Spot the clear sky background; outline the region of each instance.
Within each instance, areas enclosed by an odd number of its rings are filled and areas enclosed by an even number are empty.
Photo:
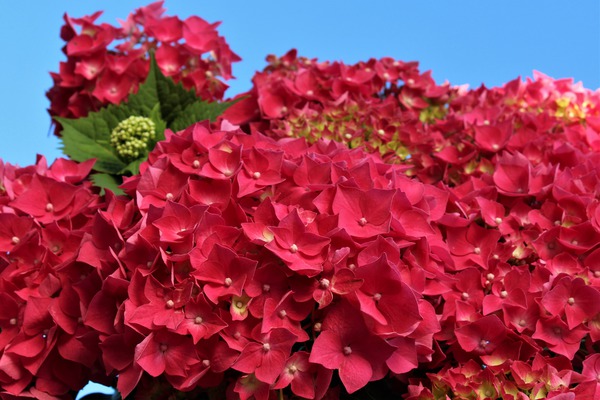
[[[210,22],[223,21],[219,31],[244,61],[234,64],[236,80],[230,82],[229,97],[250,88],[252,74],[265,66],[265,56],[269,54],[281,55],[294,46],[301,55],[322,60],[341,60],[352,63],[372,57],[390,56],[405,61],[420,61],[422,70],[432,70],[435,81],[460,84],[496,86],[518,77],[531,76],[534,69],[556,78],[571,77],[593,90],[600,88],[600,2],[593,0],[569,2],[554,0],[513,0],[491,1],[480,0],[436,1],[372,0],[368,1],[314,0],[289,1],[166,0],[167,14],[183,17],[198,15]],[[123,19],[135,8],[149,3],[141,0],[82,1],[78,0],[0,0],[0,50],[0,159],[23,166],[33,164],[37,153],[46,155],[50,161],[61,155],[56,138],[48,134],[50,123],[45,92],[52,84],[48,71],[56,71],[65,57],[60,50],[64,43],[58,38],[63,12],[78,17],[100,10],[106,10],[99,21],[117,24],[117,18]]]
[[[436,81],[460,84],[498,86],[519,76],[528,77],[534,69],[556,78],[571,77],[593,90],[600,88],[600,2],[596,0],[565,1],[553,0],[459,0],[455,1],[353,0],[246,0],[242,1],[166,0],[167,15],[189,16],[198,15],[210,22],[223,21],[219,31],[243,61],[235,64],[233,71],[237,79],[230,82],[228,97],[249,89],[254,72],[263,68],[267,54],[281,55],[295,47],[301,55],[322,60],[341,60],[347,63],[387,56],[406,61],[420,61],[422,71],[431,70]],[[150,3],[142,0],[29,0],[0,0],[0,139],[0,159],[24,166],[34,163],[36,154],[44,154],[51,161],[60,156],[58,140],[48,133],[50,125],[45,94],[52,84],[48,71],[57,71],[65,57],[60,50],[64,43],[58,38],[63,12],[78,17],[100,10],[106,11],[99,21],[117,24],[117,18],[124,19],[133,9]]]

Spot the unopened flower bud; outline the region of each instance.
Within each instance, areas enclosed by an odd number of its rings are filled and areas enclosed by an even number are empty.
[[[144,155],[151,140],[155,139],[156,129],[155,123],[149,118],[138,116],[131,116],[118,124],[111,133],[110,143],[115,150],[118,156],[125,161],[132,161],[137,159]]]

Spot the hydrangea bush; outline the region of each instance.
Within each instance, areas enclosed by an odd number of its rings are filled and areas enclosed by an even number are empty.
[[[167,130],[134,175],[123,179],[120,196],[90,180],[96,160],[57,160],[49,167],[43,156],[26,168],[0,163],[0,398],[71,399],[89,379],[116,387],[122,397],[142,399],[386,399],[600,399],[600,95],[566,79],[555,80],[538,73],[526,81],[514,80],[500,87],[473,89],[438,84],[416,65],[385,58],[350,65],[306,59],[292,51],[282,57],[268,56],[268,67],[254,76],[253,87],[215,121],[197,122],[181,130]],[[175,47],[190,28],[175,17],[162,17],[161,2],[136,10],[121,28],[130,33],[139,23],[159,41]],[[112,132],[117,151],[147,153],[148,137],[162,134],[148,119],[136,114],[123,116]],[[192,43],[213,43],[215,25],[208,25]],[[52,115],[77,116],[63,102],[52,100]],[[98,41],[112,29],[104,25],[86,41]],[[72,21],[88,30],[96,15]],[[219,97],[195,87],[197,95],[209,101]],[[87,90],[95,91],[102,81],[89,80]],[[186,82],[187,69],[172,79]],[[115,103],[125,101],[134,84]],[[105,44],[97,50],[107,56]]]

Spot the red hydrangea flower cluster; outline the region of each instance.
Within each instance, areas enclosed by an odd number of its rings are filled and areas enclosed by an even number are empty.
[[[600,296],[596,260],[600,253],[600,226],[597,221],[599,172],[600,94],[573,84],[571,80],[554,80],[538,73],[524,83],[518,79],[498,88],[470,90],[438,86],[415,69],[411,78],[397,74],[392,83],[382,88],[383,64],[406,68],[406,64],[380,60],[348,66],[298,58],[293,51],[280,58],[270,57],[271,65],[255,77],[251,97],[230,109],[226,115],[249,131],[261,130],[271,136],[303,136],[313,141],[325,135],[353,147],[362,144],[368,149],[381,152],[388,162],[400,162],[411,167],[407,173],[421,181],[442,187],[449,198],[445,216],[438,222],[443,246],[450,254],[437,274],[435,296],[441,331],[433,337],[450,345],[452,357],[441,364],[442,370],[425,380],[409,380],[410,398],[434,398],[433,393],[450,395],[516,398],[524,393],[542,398],[571,390],[583,397],[597,391],[597,380],[591,377],[590,361],[598,350],[600,311]],[[417,76],[425,77],[418,101],[403,102],[402,91],[414,87]],[[338,91],[348,79],[347,72],[369,78]],[[430,93],[444,93],[432,99]]]
[[[161,142],[142,166],[140,175],[129,179],[123,186],[132,199],[126,206],[136,210],[139,217],[120,230],[114,223],[112,236],[122,237],[124,245],[105,271],[129,282],[119,296],[104,290],[97,294],[88,313],[101,336],[104,364],[119,375],[118,388],[126,395],[137,386],[146,387],[148,378],[162,376],[174,389],[188,390],[218,386],[243,398],[267,399],[271,390],[289,387],[296,396],[321,399],[331,387],[332,371],[337,369],[345,389],[351,393],[391,372],[398,374],[413,370],[419,361],[430,362],[434,352],[433,335],[440,330],[434,307],[422,297],[427,281],[416,259],[435,259],[426,238],[440,232],[431,224],[443,217],[447,198],[441,189],[416,183],[418,193],[408,194],[402,189],[413,184],[402,166],[383,163],[380,158],[358,150],[350,150],[336,142],[320,141],[309,147],[303,139],[275,141],[259,134],[248,135],[234,128],[213,132],[205,124],[197,124]]]
[[[570,79],[554,80],[538,72],[524,83],[518,78],[500,87],[469,90],[465,87],[452,87],[447,84],[437,85],[429,72],[421,73],[416,62],[407,63],[386,58],[349,65],[339,62],[325,62],[299,57],[293,49],[282,57],[268,56],[269,65],[253,78],[253,88],[237,97],[244,99],[226,111],[226,118],[247,131],[257,130],[273,137],[305,137],[311,142],[321,137],[345,143],[350,147],[364,146],[371,151],[379,151],[387,162],[407,162],[415,167],[409,172],[424,182],[434,183],[442,180],[450,184],[462,183],[462,176],[470,176],[476,170],[490,170],[486,159],[504,150],[546,153],[558,141],[571,141],[571,145],[598,150],[596,133],[586,133],[586,123],[598,128],[600,93],[587,90]],[[584,142],[578,139],[586,135]],[[557,133],[564,136],[556,138]]]
[[[92,184],[85,179],[92,168],[93,161],[78,164],[63,159],[56,161],[49,169],[44,158],[40,156],[36,165],[22,168],[0,162],[0,383],[2,399],[25,398],[50,399],[63,398],[68,391],[80,389],[90,379],[106,382],[105,374],[94,375],[91,370],[103,371],[97,360],[99,332],[83,323],[91,297],[103,284],[103,278],[81,253],[82,242],[93,235],[94,219],[101,218],[97,212],[102,206],[102,200],[90,190]],[[94,235],[96,241],[101,240],[99,235]]]
[[[341,62],[321,62],[317,60],[298,57],[294,49],[281,57],[268,56],[269,65],[261,72],[256,73],[253,79],[254,86],[251,90],[238,96],[241,100],[226,112],[226,118],[247,130],[254,129],[276,137],[305,137],[311,142],[320,138],[330,139],[345,143],[354,148],[361,145],[381,152],[385,159],[404,159],[415,154],[417,149],[429,143],[423,128],[424,124],[443,118],[447,115],[448,102],[461,94],[457,88],[451,88],[449,84],[437,85],[429,72],[420,73],[417,62],[403,62],[388,58],[347,65]]]
[[[135,10],[117,27],[104,23],[99,24],[95,22],[102,12],[80,18],[72,18],[65,14],[65,23],[61,31],[61,37],[67,44],[62,48],[68,60],[60,63],[59,73],[51,73],[55,85],[46,93],[51,102],[49,112],[53,116],[72,118],[82,117],[108,104],[117,104],[125,100],[129,94],[136,91],[139,84],[145,80],[149,69],[149,52],[154,51],[158,65],[163,73],[190,90],[195,89],[197,96],[209,100],[221,100],[227,86],[221,79],[232,79],[231,64],[241,59],[230,49],[224,38],[218,35],[217,28],[219,23],[210,24],[196,15],[182,20],[175,16],[164,16],[163,0]]]

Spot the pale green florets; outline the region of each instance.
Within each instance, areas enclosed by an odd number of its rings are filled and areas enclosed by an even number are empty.
[[[149,142],[155,138],[155,123],[149,118],[138,116],[131,116],[118,124],[111,133],[110,143],[116,151],[120,158],[127,161],[132,161],[141,157],[147,150]]]

